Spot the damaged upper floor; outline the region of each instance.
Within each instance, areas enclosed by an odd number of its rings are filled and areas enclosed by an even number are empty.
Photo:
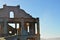
[[[0,8],[0,17],[5,18],[32,18],[32,16],[24,11],[25,10],[21,9],[19,5],[15,6],[11,6],[3,5],[3,8]]]

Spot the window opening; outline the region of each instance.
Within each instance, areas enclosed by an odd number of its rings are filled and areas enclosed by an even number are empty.
[[[19,29],[19,23],[17,23],[17,29]]]
[[[9,35],[10,33],[13,35],[19,35],[21,30],[20,27],[20,23],[8,23],[8,29]],[[12,31],[13,32],[11,32],[11,31]]]
[[[12,10],[10,13],[10,18],[14,18],[14,12]]]
[[[8,23],[8,25],[14,28],[15,28],[15,23]]]
[[[17,23],[17,34],[19,34],[19,23]]]
[[[35,23],[35,34],[37,34],[37,23]]]
[[[27,32],[29,32],[29,23],[25,24],[27,25]]]

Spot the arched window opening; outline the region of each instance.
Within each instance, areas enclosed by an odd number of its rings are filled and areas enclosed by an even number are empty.
[[[10,13],[10,18],[14,18],[14,12],[12,10]]]

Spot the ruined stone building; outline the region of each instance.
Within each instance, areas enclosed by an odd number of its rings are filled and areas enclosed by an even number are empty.
[[[7,40],[40,40],[40,35],[39,22],[39,18],[35,18],[31,16],[31,15],[27,13],[22,9],[21,9],[19,5],[17,6],[11,6],[3,5],[3,8],[0,8],[0,37],[3,37]]]

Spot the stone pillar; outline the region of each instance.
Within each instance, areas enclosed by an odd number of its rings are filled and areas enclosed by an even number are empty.
[[[32,24],[34,35],[35,33],[35,22],[33,22]]]
[[[31,24],[30,29],[31,32],[30,33],[34,35],[35,33],[35,23],[33,22],[29,23]]]
[[[7,20],[4,20],[4,36],[7,36],[8,34],[8,25]]]
[[[15,29],[17,29],[17,23],[15,23]]]
[[[40,28],[39,23],[39,19],[37,19],[37,34],[40,34]]]
[[[39,17],[37,20],[37,37],[38,35],[37,39],[40,40],[40,30],[39,21]]]
[[[16,22],[15,25],[15,29],[17,29],[17,24]],[[16,36],[17,34],[17,30],[15,32]]]
[[[39,22],[37,22],[37,33],[40,34],[40,31]]]
[[[21,35],[24,35],[24,21],[25,20],[21,19]]]
[[[26,31],[24,29],[24,19],[21,19],[21,40],[26,40],[24,38],[26,37],[23,35],[26,35]]]
[[[21,40],[23,40],[23,37],[24,33],[23,35],[24,31],[24,21],[25,20],[21,19]]]

